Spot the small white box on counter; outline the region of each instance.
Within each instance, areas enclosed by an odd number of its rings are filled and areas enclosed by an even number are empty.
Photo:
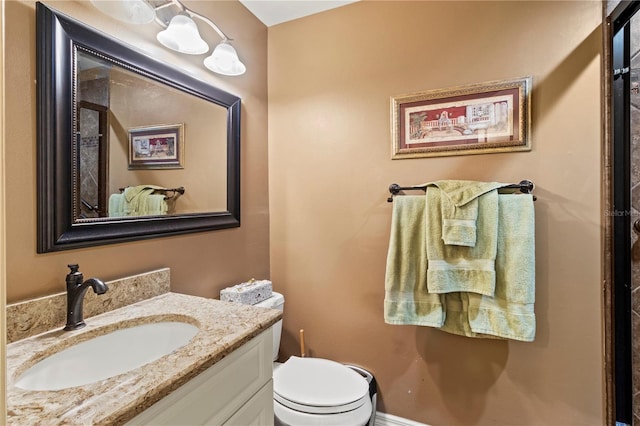
[[[233,302],[250,305],[253,305],[267,299],[272,296],[272,282],[268,280],[256,280],[252,279],[252,280],[221,290],[220,295],[220,300],[223,301]]]

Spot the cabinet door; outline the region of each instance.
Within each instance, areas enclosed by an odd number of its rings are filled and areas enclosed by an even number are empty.
[[[223,425],[225,426],[274,426],[273,393],[273,382],[271,380],[266,384],[242,407]]]
[[[126,426],[140,425],[164,426],[221,425],[228,419],[260,390],[266,383],[270,383],[272,376],[272,347],[273,341],[272,332],[270,328],[236,350],[199,375],[194,378],[129,421]]]

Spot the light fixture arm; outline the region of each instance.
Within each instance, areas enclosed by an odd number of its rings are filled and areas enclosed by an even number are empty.
[[[213,21],[206,17],[198,14],[190,10],[185,8],[185,10],[190,17],[193,18],[197,18],[204,22],[213,28],[216,33],[224,40],[222,41],[228,41],[233,40],[228,37],[222,31]]]

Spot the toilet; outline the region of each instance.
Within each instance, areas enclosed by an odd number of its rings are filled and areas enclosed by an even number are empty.
[[[277,362],[282,326],[282,319],[273,325],[274,343],[273,350],[274,370],[273,379],[275,424],[283,426],[314,426],[318,425],[337,426],[356,426],[373,425],[374,419],[376,395],[375,380],[370,373],[356,366],[349,366],[330,360],[318,358],[293,356],[281,364]],[[284,296],[274,291],[271,297],[253,306],[283,310]]]

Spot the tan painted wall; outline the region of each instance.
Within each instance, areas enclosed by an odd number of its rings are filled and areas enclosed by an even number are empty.
[[[242,207],[242,224],[241,228],[47,254],[36,255],[36,146],[35,3],[31,1],[7,1],[6,6],[6,56],[11,61],[6,70],[6,110],[7,240],[7,301],[12,302],[64,290],[64,279],[68,263],[79,263],[85,275],[111,279],[163,267],[172,267],[172,284],[175,291],[216,298],[221,288],[252,278],[269,277],[267,157],[267,84],[266,80],[267,28],[238,2],[185,2],[188,6],[215,19],[216,23],[234,39],[234,44],[249,70],[242,77],[222,77],[212,74],[202,66],[203,56],[192,57],[171,52],[161,47],[154,39],[160,27],[153,23],[140,27],[128,27],[102,14],[87,1],[63,1],[46,3],[103,31],[113,34],[164,61],[178,65],[202,79],[242,98],[242,153],[241,157]],[[221,40],[215,34],[202,30],[203,36],[212,44]]]
[[[601,6],[600,2],[434,2],[366,1],[269,28],[269,155],[271,243],[271,274],[275,289],[286,295],[282,357],[298,353],[298,330],[303,327],[310,354],[371,368],[379,381],[381,411],[436,425],[598,425],[603,423],[603,391],[601,285],[600,114]],[[467,179],[517,182],[526,177],[536,182],[537,336],[535,343],[470,339],[423,327],[386,325],[383,321],[384,272],[391,213],[387,189],[392,182],[409,185],[440,179]],[[393,95],[527,75],[533,76],[533,148],[531,152],[401,160],[390,160],[389,98]]]

